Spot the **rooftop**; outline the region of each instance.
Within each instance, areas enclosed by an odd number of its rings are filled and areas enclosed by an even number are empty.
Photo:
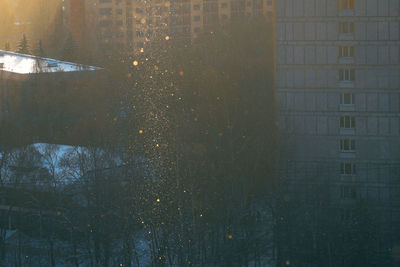
[[[101,70],[101,68],[90,66],[69,62],[46,58],[39,57],[23,54],[5,51],[0,50],[0,72],[2,71],[14,73],[19,74],[28,74],[49,73],[72,72],[92,71]]]

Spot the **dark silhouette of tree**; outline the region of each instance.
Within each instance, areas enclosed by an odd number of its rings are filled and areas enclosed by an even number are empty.
[[[4,48],[5,51],[11,51],[11,50],[9,42],[6,42]]]
[[[61,57],[63,60],[72,61],[76,61],[78,58],[79,47],[77,43],[74,39],[72,34],[70,33],[65,41],[64,45],[63,45],[61,53]]]
[[[19,42],[17,46],[17,52],[20,53],[24,54],[28,54],[30,53],[28,41],[25,34],[23,34],[23,36],[21,40]]]
[[[37,56],[41,57],[45,57],[46,55],[43,47],[42,42],[43,41],[39,40],[37,48],[35,50],[34,54]]]

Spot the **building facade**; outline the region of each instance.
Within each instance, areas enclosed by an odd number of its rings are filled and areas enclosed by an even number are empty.
[[[120,48],[128,48],[134,52],[139,52],[156,38],[182,38],[190,40],[198,35],[203,29],[218,23],[223,23],[237,19],[255,17],[262,15],[272,17],[274,8],[272,0],[186,0],[172,1],[158,0],[154,1],[122,0],[65,0],[64,4],[69,18],[71,30],[75,36],[79,36],[83,33],[72,22],[84,22],[89,29],[97,29],[97,36],[105,48],[113,46]],[[71,11],[80,9],[75,6],[85,10],[84,14]],[[79,17],[84,15],[84,21]]]
[[[367,220],[379,234],[372,241],[375,254],[390,259],[383,266],[392,266],[394,258],[393,254],[400,244],[400,237],[397,227],[400,217],[400,127],[400,57],[400,0],[276,0],[277,80],[281,150],[280,164],[281,178],[288,182],[290,191],[299,197],[312,199],[316,189],[323,191],[331,209],[330,213],[335,222],[349,225],[357,215],[360,204],[371,208]]]

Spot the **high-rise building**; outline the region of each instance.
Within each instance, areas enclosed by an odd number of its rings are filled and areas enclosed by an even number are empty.
[[[400,203],[400,126],[400,66],[399,62],[400,40],[400,0],[276,0],[277,84],[279,106],[279,126],[281,142],[281,152],[280,163],[281,177],[287,180],[290,192],[300,198],[311,198],[318,194],[324,194],[331,206],[332,222],[350,226],[353,219],[360,210],[359,205],[366,205],[370,211],[368,220],[378,233],[372,245],[376,250],[376,255],[387,256],[388,262],[383,261],[375,266],[392,266],[394,259],[391,255],[400,245],[400,236],[397,226],[400,215],[398,207]],[[347,266],[361,266],[357,265],[340,265]]]
[[[188,0],[172,1],[158,0],[154,1],[120,0],[65,0],[66,10],[70,10],[70,21],[82,21],[80,16],[84,16],[84,20],[87,28],[95,31],[96,38],[99,38],[104,48],[113,46],[119,48],[128,48],[135,52],[139,51],[147,45],[155,38],[164,37],[184,38],[188,40],[196,36],[205,28],[214,24],[227,22],[232,20],[250,17],[265,16],[273,17],[273,0],[267,0]],[[70,24],[74,35],[80,31],[79,29]],[[76,12],[71,11],[84,9],[84,13]]]

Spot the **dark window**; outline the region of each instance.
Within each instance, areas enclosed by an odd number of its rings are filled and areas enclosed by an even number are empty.
[[[355,175],[356,173],[356,165],[353,163],[341,163],[341,175]]]
[[[354,129],[355,127],[355,117],[353,116],[342,116],[340,119],[340,128],[349,129]]]

